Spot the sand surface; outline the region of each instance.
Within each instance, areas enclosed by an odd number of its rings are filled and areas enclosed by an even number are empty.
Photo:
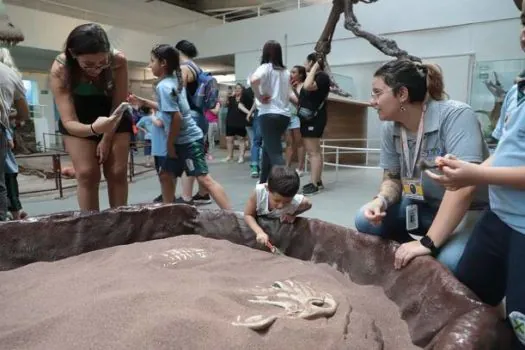
[[[389,349],[417,349],[411,343],[407,326],[400,318],[397,306],[387,298],[380,287],[356,285],[330,266],[305,262],[199,236],[182,236],[173,238],[110,248],[51,263],[35,263],[15,270],[0,272],[0,343],[2,349],[72,349],[76,350],[91,349],[150,349],[155,350],[194,349],[198,350],[215,349],[316,349]],[[336,312],[331,318],[324,317],[308,320],[285,315],[283,309],[277,306],[251,303],[257,297],[267,297],[275,281],[292,281],[295,286],[302,284],[307,286],[319,296],[329,294],[338,304]],[[233,325],[237,321],[257,315],[278,317],[266,332],[257,332],[247,327]],[[294,299],[272,295],[273,300],[289,301]],[[302,308],[301,302],[296,302],[295,307]]]

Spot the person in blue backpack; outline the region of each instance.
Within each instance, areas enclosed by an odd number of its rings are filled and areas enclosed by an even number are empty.
[[[188,100],[193,116],[204,135],[207,135],[209,124],[203,112],[209,107],[205,104],[211,104],[215,107],[217,100],[204,101],[197,96],[202,91],[198,91],[209,82],[213,84],[208,75],[193,61],[198,55],[198,51],[194,44],[186,40],[181,40],[174,47],[179,50],[181,58],[181,68],[184,82],[186,87]],[[187,177],[183,179],[181,200],[178,201],[190,204],[210,204],[212,201],[209,194],[200,184],[197,194],[193,195],[194,177]],[[213,97],[218,99],[218,86],[217,89],[217,95]]]

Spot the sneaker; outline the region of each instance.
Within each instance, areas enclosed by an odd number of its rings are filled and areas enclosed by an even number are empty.
[[[324,189],[324,186],[322,181],[319,181],[317,184],[317,186],[320,190]]]
[[[313,195],[319,193],[319,187],[313,184],[314,183],[310,183],[306,185],[304,185],[302,191],[303,195]]]
[[[251,167],[251,171],[250,174],[252,178],[258,178],[259,176],[259,170],[257,166],[256,165],[252,165]]]
[[[162,202],[163,201],[162,194],[160,195],[155,198],[154,198],[153,202],[156,203]]]
[[[299,177],[302,177],[304,175],[304,171],[303,171],[299,169],[295,169],[295,170]]]
[[[239,157],[238,162],[239,164],[243,164],[245,160],[244,157]]]
[[[202,205],[207,204],[211,204],[212,202],[212,200],[209,194],[201,195],[198,193],[195,195],[194,195],[192,199],[195,204],[199,204]]]
[[[181,197],[177,198],[175,198],[174,203],[179,204],[181,204],[194,205],[194,204],[193,200],[187,201],[185,200]]]
[[[211,154],[207,154],[206,158],[208,161],[212,161],[214,158]]]

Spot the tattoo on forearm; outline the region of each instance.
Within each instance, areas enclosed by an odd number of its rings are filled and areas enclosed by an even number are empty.
[[[401,176],[400,171],[384,170],[383,180],[400,180],[401,178]]]
[[[402,192],[401,176],[399,171],[384,170],[383,181],[380,188],[380,194],[384,196],[388,203],[391,204],[396,202],[400,199]]]

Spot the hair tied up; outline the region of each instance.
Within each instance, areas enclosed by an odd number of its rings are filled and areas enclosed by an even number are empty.
[[[425,64],[417,62],[416,65],[418,73],[422,76],[420,77],[422,77],[426,78],[428,74],[428,68]]]

